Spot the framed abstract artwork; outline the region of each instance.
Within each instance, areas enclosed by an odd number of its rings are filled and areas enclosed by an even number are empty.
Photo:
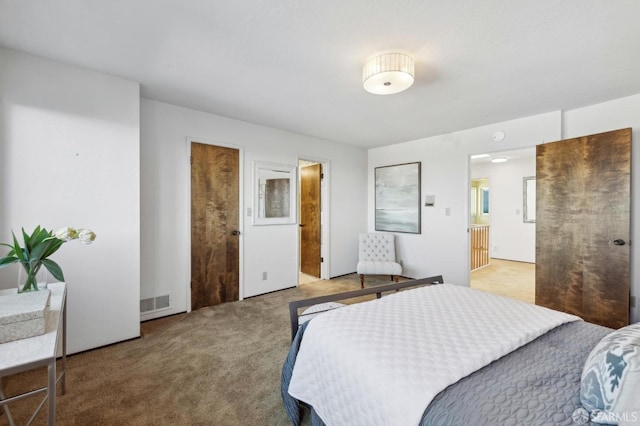
[[[375,167],[375,231],[385,231],[421,234],[420,198],[421,190],[421,162],[403,164],[379,167]]]

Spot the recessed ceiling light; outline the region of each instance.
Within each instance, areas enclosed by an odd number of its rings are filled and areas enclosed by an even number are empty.
[[[509,159],[506,157],[496,157],[491,159],[491,162],[496,163],[502,163],[507,161]]]
[[[486,158],[490,157],[490,155],[485,153],[486,154],[479,154],[471,155],[470,158],[473,159],[477,159]]]

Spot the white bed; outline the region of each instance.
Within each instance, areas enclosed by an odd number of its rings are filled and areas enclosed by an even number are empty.
[[[283,398],[293,424],[299,422],[299,403],[312,408],[312,424],[343,425],[415,425],[468,423],[472,418],[476,424],[506,424],[521,419],[516,424],[572,424],[581,407],[580,381],[584,363],[592,348],[612,330],[581,321],[578,317],[460,286],[445,284],[392,293],[380,299],[334,309],[315,318],[298,332],[283,371]],[[430,281],[442,281],[441,276],[413,282],[422,285]],[[523,372],[521,365],[530,360],[537,361]],[[514,397],[512,379],[521,395]],[[302,305],[317,302],[317,298],[305,301]],[[290,308],[297,313],[300,303]],[[452,411],[458,412],[458,416],[449,417]],[[359,291],[347,293],[352,298]]]

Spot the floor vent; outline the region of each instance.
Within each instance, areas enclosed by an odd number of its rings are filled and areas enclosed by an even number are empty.
[[[168,295],[164,295],[140,300],[140,313],[147,313],[160,310],[169,309],[171,306],[171,298],[169,294]]]

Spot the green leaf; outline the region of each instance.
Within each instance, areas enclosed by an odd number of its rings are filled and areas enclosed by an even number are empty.
[[[30,258],[31,262],[36,262],[42,260],[40,259],[45,258],[48,256],[45,256],[46,252],[49,248],[52,242],[51,239],[50,241],[44,242],[34,246],[30,254]]]
[[[37,226],[36,227],[32,233],[31,238],[32,239],[38,234],[40,233],[41,229],[39,225]]]
[[[30,236],[26,232],[23,227],[21,230],[23,235],[23,239],[26,244],[30,239]]]
[[[55,262],[49,259],[45,259],[41,261],[43,262],[42,263],[47,269],[56,279],[60,281],[64,281],[64,276],[61,267]]]
[[[50,233],[45,229],[40,230],[38,226],[32,235],[31,235],[29,243],[29,251],[32,251],[46,240],[46,239],[51,237]]]
[[[24,245],[23,249],[25,250],[27,254],[27,259],[28,257],[31,249],[30,246],[30,237],[25,231],[23,227],[22,229],[22,233],[24,242]]]
[[[9,244],[4,243],[0,243],[0,245],[2,245],[11,248],[11,250],[7,253],[7,257],[12,256],[15,254],[15,250],[14,246],[13,246]]]
[[[62,245],[66,241],[52,237],[52,239],[51,240],[47,240],[47,249],[44,254],[43,258],[47,258],[57,251]]]
[[[28,253],[26,257],[25,254],[22,249],[21,249],[16,237],[14,236],[16,235],[12,232],[14,243],[14,249],[16,257],[18,257],[21,262],[26,263],[28,262]]]
[[[13,256],[6,256],[8,257],[0,258],[0,269],[10,265],[11,264],[18,262],[19,262],[19,259],[17,257]]]

